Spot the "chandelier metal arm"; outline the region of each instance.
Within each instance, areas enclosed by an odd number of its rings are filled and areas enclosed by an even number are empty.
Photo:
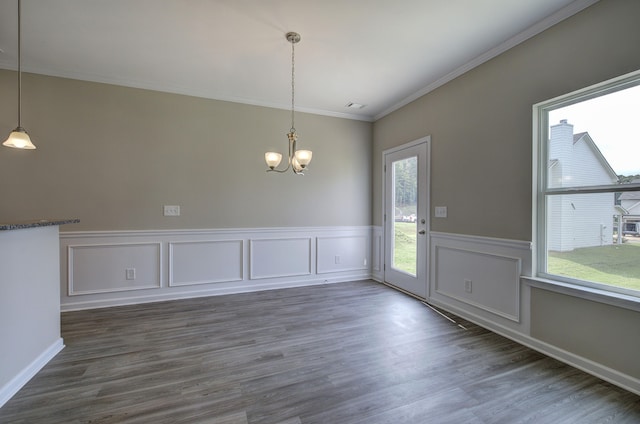
[[[298,170],[294,167],[292,168],[292,161],[295,156],[296,148],[297,134],[293,131],[287,134],[290,142],[289,145],[287,167],[281,170],[276,168],[269,169],[265,172],[274,172],[283,173],[287,172],[291,167],[293,172],[298,175],[304,175],[304,173]]]
[[[284,169],[280,170],[276,168],[271,169],[267,169],[266,172],[271,172],[284,173],[288,171],[290,169],[291,165],[291,161],[289,160],[287,167]]]

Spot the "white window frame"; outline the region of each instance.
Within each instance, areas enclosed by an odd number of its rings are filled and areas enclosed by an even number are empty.
[[[586,88],[533,105],[533,156],[532,173],[533,191],[533,232],[532,236],[533,244],[533,278],[541,282],[553,284],[569,289],[574,292],[584,290],[592,294],[617,297],[626,301],[631,300],[640,304],[640,291],[547,273],[546,206],[546,200],[548,196],[563,194],[583,194],[634,191],[640,190],[640,184],[610,185],[598,186],[547,188],[548,149],[549,129],[548,113],[553,110],[629,88],[640,85],[640,70]]]

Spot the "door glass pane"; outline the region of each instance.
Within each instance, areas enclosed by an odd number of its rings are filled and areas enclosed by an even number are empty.
[[[415,276],[417,265],[417,199],[418,194],[417,185],[417,158],[416,156],[393,162],[393,202],[394,218],[393,225],[392,268]]]

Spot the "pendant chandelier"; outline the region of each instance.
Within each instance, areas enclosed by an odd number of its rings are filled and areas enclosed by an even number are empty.
[[[18,0],[18,79],[18,125],[10,134],[7,140],[3,144],[4,146],[22,149],[36,149],[35,145],[31,142],[29,135],[21,125],[21,0]]]
[[[277,169],[282,159],[282,154],[275,152],[269,152],[265,153],[265,160],[269,168],[267,172],[273,171],[283,173],[290,169],[296,174],[303,175],[303,171],[306,169],[312,158],[312,152],[308,150],[296,150],[296,144],[298,137],[294,123],[295,101],[295,44],[299,42],[301,38],[300,34],[293,32],[289,32],[285,35],[287,40],[291,43],[292,50],[291,87],[292,91],[291,98],[291,128],[287,135],[289,142],[289,146],[287,167],[283,169]]]

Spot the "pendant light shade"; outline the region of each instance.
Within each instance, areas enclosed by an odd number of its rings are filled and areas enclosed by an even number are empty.
[[[295,158],[302,168],[306,168],[306,167],[310,162],[312,158],[312,151],[308,150],[297,150],[295,153]]]
[[[22,149],[36,149],[35,145],[31,142],[30,138],[25,129],[21,127],[18,127],[12,131],[7,139],[3,144],[4,146]]]
[[[265,153],[265,160],[269,168],[273,170],[275,168],[279,165],[282,159],[282,154],[275,152],[269,152]]]
[[[4,146],[9,147],[23,149],[37,149],[31,141],[29,136],[26,131],[21,125],[21,0],[18,0],[18,72],[17,70],[18,78],[18,126],[12,131],[7,139],[3,144]]]

